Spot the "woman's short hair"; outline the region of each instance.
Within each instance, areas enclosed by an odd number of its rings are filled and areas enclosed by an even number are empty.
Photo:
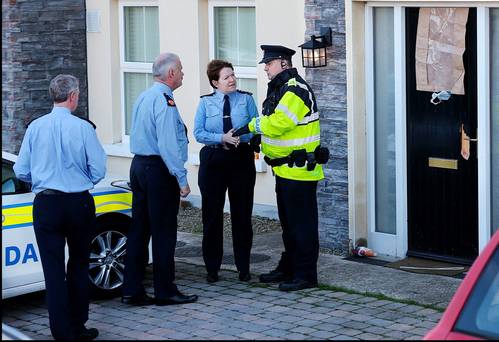
[[[58,103],[65,102],[68,98],[71,93],[79,90],[79,82],[77,78],[71,75],[67,74],[60,74],[51,80],[49,87],[49,94],[54,103]]]
[[[222,69],[227,67],[233,70],[235,70],[234,69],[233,65],[229,62],[222,60],[215,59],[215,60],[210,61],[207,66],[207,74],[209,82],[212,87],[216,89],[217,87],[211,82],[214,81],[218,81],[220,77],[220,72]]]

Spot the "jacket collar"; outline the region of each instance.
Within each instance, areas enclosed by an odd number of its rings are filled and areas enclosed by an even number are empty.
[[[298,73],[296,68],[289,68],[291,69],[286,69],[281,72],[272,80],[268,83],[269,90],[271,88],[275,88],[280,87],[288,82],[290,79],[298,76]]]

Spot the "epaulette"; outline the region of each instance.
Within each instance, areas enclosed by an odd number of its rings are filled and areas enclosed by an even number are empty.
[[[167,105],[172,107],[176,107],[175,101],[170,96],[165,93],[163,93],[164,96],[167,102]]]
[[[39,116],[31,119],[26,125],[25,128],[27,129],[30,124],[34,121],[44,116],[45,115],[47,114],[45,114],[40,116]]]
[[[201,94],[200,98],[211,96],[212,96],[216,93],[215,92],[211,92],[213,93],[202,95]]]
[[[85,121],[86,121],[92,125],[94,129],[96,129],[96,125],[90,120],[84,117],[76,116],[79,118]]]
[[[237,89],[238,94],[239,93],[246,94],[251,96],[254,94],[250,93],[252,92],[244,91]]]

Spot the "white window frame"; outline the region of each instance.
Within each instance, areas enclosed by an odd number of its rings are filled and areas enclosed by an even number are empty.
[[[437,3],[427,2],[412,2],[372,1],[366,3],[365,14],[365,59],[366,81],[366,109],[367,159],[368,237],[370,246],[379,253],[399,257],[405,257],[408,249],[407,192],[406,108],[405,46],[405,7],[436,7]],[[376,233],[375,206],[374,113],[374,103],[373,36],[373,27],[372,12],[373,7],[392,7],[394,11],[394,56],[395,88],[395,122],[396,170],[396,234]],[[478,235],[479,251],[482,251],[491,236],[491,206],[490,181],[491,177],[490,148],[490,44],[489,7],[496,7],[492,4],[478,4],[470,2],[447,2],[437,4],[442,7],[477,7],[477,106],[478,170]]]
[[[126,133],[126,124],[125,101],[125,83],[124,78],[125,73],[137,73],[152,74],[152,67],[153,63],[127,62],[125,60],[125,41],[124,36],[125,32],[124,25],[124,11],[125,7],[158,7],[159,12],[159,2],[156,0],[143,1],[135,0],[123,0],[119,2],[119,31],[120,53],[120,96],[122,124],[121,123],[122,143],[129,144],[130,137]]]
[[[208,6],[209,28],[209,54],[210,60],[215,59],[215,36],[214,13],[214,9],[217,7],[253,7],[256,11],[256,6],[255,1],[251,0],[242,1],[228,0],[209,0]],[[234,72],[237,78],[253,79],[256,80],[257,78],[257,66],[253,67],[243,67],[234,65]],[[256,31],[256,24],[255,29]]]
[[[366,81],[367,134],[368,184],[368,237],[370,246],[379,253],[401,257],[406,255],[407,247],[407,200],[406,171],[406,131],[405,127],[406,123],[405,96],[396,96],[401,92],[405,95],[405,49],[397,48],[405,45],[405,12],[401,6],[378,6],[393,8],[394,28],[394,49],[395,125],[395,162],[396,168],[395,172],[396,182],[396,234],[376,232],[375,203],[375,172],[374,91],[374,62],[373,10],[373,6],[367,5],[366,10],[365,23]]]

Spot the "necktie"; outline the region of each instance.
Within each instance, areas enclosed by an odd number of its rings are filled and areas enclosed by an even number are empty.
[[[227,133],[233,127],[232,125],[230,113],[231,113],[230,104],[228,95],[224,95],[223,118],[223,129],[224,133]]]

